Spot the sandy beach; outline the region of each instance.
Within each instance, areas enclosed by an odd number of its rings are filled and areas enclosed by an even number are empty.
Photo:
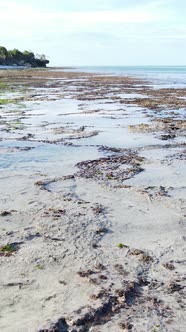
[[[185,132],[186,88],[157,85],[152,81],[138,78],[59,70],[55,69],[0,70],[0,300],[0,332],[121,332],[185,332],[185,287],[186,283],[185,268],[185,235],[186,153]]]

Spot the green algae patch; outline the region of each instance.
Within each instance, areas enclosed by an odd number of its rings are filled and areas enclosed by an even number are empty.
[[[0,99],[0,105],[6,105],[7,104],[15,102],[13,101],[15,100],[7,99]]]
[[[17,122],[13,122],[8,125],[8,129],[11,130],[23,130],[24,128],[24,126],[21,121],[15,121]]]
[[[8,245],[1,246],[0,249],[0,256],[11,256],[16,250],[14,246],[10,244],[6,244]]]
[[[14,252],[15,250],[12,245],[8,244],[2,247],[0,247],[0,251],[3,252]]]
[[[3,82],[0,82],[0,92],[3,91],[10,89],[9,88],[7,84]]]
[[[39,264],[35,266],[36,269],[43,270],[44,268],[44,266]]]
[[[118,243],[120,244],[117,244],[117,247],[121,249],[126,248],[128,248],[128,246],[122,243]]]

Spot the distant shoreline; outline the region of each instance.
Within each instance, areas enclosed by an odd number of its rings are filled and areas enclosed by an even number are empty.
[[[40,69],[59,70],[63,70],[74,69],[78,69],[78,67],[55,67],[57,66],[51,67],[35,67],[27,66],[11,65],[0,65],[0,69],[38,69],[42,70]]]

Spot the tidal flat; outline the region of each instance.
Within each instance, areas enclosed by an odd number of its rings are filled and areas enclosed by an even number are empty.
[[[186,153],[185,130],[186,88],[159,85],[145,79],[80,72],[69,72],[56,69],[26,69],[22,70],[0,70],[0,299],[0,331],[31,332],[117,332],[121,331],[144,332],[185,332],[185,288],[186,284],[185,267],[185,237]]]

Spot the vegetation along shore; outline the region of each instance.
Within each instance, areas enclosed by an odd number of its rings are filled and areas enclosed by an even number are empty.
[[[8,50],[5,47],[1,46],[0,47],[0,66],[17,66],[36,67],[46,67],[46,66],[49,62],[44,54],[40,55],[35,55],[33,52],[25,50],[24,52],[19,51],[18,49]]]

